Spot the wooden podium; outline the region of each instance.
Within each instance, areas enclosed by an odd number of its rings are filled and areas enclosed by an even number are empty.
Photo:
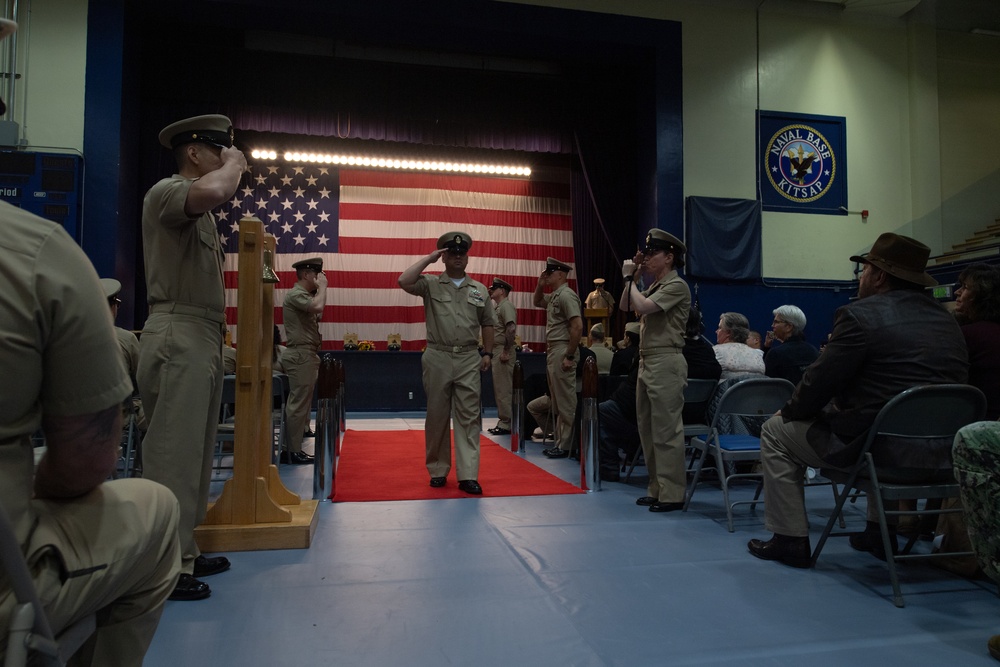
[[[245,217],[239,222],[237,386],[233,477],[227,481],[218,500],[210,506],[203,524],[196,528],[195,537],[200,549],[207,552],[299,548],[309,548],[316,527],[318,501],[301,499],[284,486],[270,458],[273,443],[272,396],[273,284],[263,282],[265,250],[274,252],[275,238],[265,234],[262,222],[255,217]]]

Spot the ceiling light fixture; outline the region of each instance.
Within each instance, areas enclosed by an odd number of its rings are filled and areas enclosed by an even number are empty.
[[[287,162],[325,164],[353,167],[376,168],[399,170],[430,171],[457,173],[471,173],[526,177],[531,175],[531,169],[526,166],[517,165],[461,162],[441,159],[436,160],[403,158],[288,151],[279,155]],[[251,158],[258,160],[276,160],[279,156],[278,151],[267,149],[255,149],[251,151]]]

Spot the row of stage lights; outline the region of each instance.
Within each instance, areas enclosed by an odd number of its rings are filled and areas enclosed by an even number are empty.
[[[282,156],[286,162],[301,162],[409,170],[508,175],[526,177],[531,175],[531,169],[527,167],[505,165],[416,160],[328,154],[292,152],[285,152]],[[275,160],[279,157],[276,151],[255,149],[250,152],[253,159],[264,160]]]

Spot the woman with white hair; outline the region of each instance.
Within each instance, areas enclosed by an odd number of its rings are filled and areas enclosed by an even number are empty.
[[[796,385],[801,380],[804,370],[818,358],[819,352],[814,346],[806,342],[803,332],[806,324],[806,317],[801,309],[793,305],[783,305],[773,310],[774,319],[772,325],[772,331],[768,333],[767,342],[768,350],[764,356],[765,374],[769,377],[786,379]],[[781,345],[772,345],[774,339],[779,341]]]

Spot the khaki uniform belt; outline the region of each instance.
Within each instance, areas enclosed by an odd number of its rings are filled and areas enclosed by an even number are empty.
[[[450,346],[436,343],[427,343],[428,348],[444,352],[457,353],[461,353],[474,350],[478,350],[478,344],[474,344]]]
[[[152,304],[149,309],[150,314],[163,313],[170,313],[198,317],[221,324],[225,324],[225,317],[224,313],[213,310],[203,306],[199,306],[177,302],[159,302],[161,303]]]
[[[640,356],[651,356],[667,354],[677,354],[681,353],[681,348],[664,346],[662,347],[656,347],[639,351]]]

